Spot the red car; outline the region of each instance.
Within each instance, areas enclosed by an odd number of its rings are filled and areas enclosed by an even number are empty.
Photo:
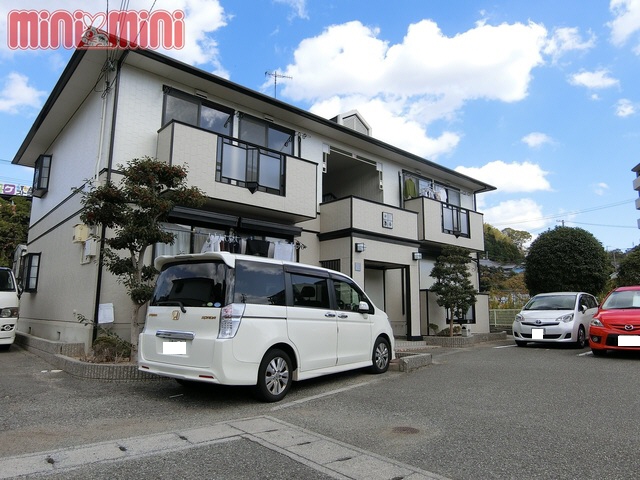
[[[640,351],[640,285],[616,288],[607,295],[591,321],[589,333],[589,345],[594,356],[600,356],[605,354],[607,350],[632,351]]]

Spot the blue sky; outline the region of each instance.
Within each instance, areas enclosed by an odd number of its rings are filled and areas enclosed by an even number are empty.
[[[264,74],[268,71],[291,77],[278,79],[277,98],[327,118],[357,108],[373,128],[373,136],[498,187],[496,192],[479,195],[479,210],[485,214],[485,221],[500,229],[509,227],[537,234],[561,224],[588,230],[608,249],[626,249],[640,244],[632,169],[640,160],[640,0],[492,0],[390,1],[368,0],[130,0],[127,7],[110,1],[109,9],[184,11],[186,47],[163,52],[247,87],[274,95],[273,78]],[[0,8],[0,162],[0,182],[31,184],[31,170],[9,164],[72,53],[64,49],[10,50],[7,44],[7,16],[12,7],[4,4]],[[64,10],[97,13],[107,8],[107,1],[20,0],[20,8],[42,11]]]

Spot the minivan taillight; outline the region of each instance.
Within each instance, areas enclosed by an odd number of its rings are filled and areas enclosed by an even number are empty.
[[[245,308],[245,304],[237,304],[229,304],[222,308],[218,336],[219,339],[226,339],[233,338],[236,334],[240,325]]]

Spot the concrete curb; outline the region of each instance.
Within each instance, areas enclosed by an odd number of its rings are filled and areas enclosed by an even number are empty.
[[[101,364],[86,362],[71,357],[84,355],[84,343],[67,343],[51,341],[19,332],[16,335],[15,344],[38,356],[56,368],[64,371],[73,376],[87,379],[117,381],[161,380],[164,378],[145,372],[139,371],[136,364]]]
[[[15,343],[23,348],[40,357],[56,368],[62,370],[75,377],[98,380],[119,381],[164,380],[162,377],[138,370],[137,365],[128,363],[100,364],[81,361],[74,357],[81,357],[84,353],[84,343],[68,343],[52,341],[29,335],[17,331]],[[469,337],[424,337],[422,341],[396,341],[396,359],[390,363],[389,370],[408,373],[425,366],[432,364],[432,354],[423,351],[423,349],[445,347],[464,347],[483,342],[506,340],[507,336],[506,332],[484,334],[476,334]]]
[[[408,373],[425,366],[432,364],[432,353],[396,352],[396,359],[391,362],[389,368],[390,370]]]

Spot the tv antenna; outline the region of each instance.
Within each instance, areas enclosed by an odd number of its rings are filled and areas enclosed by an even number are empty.
[[[273,77],[274,81],[274,98],[277,98],[277,79],[279,78],[283,78],[292,79],[292,77],[278,73],[277,71],[272,72],[266,71],[264,76],[269,76]]]

